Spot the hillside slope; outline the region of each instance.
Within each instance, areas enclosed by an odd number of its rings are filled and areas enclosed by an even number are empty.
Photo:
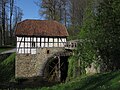
[[[66,84],[61,84],[51,87],[44,87],[40,89],[36,89],[39,90],[120,90],[120,71],[116,71],[118,72],[113,72],[101,74],[98,74],[90,76],[85,76],[81,78],[77,78],[77,79],[70,82],[64,83]]]
[[[9,82],[13,77],[14,79],[15,71],[14,69],[15,67],[14,63],[15,59],[15,53],[12,54],[4,60],[3,59],[0,63],[0,83],[5,82]]]
[[[48,87],[38,88],[36,87],[35,89],[31,89],[32,90],[120,90],[120,71],[116,71],[118,72],[112,72],[100,74],[97,74],[89,76],[83,76],[75,79],[69,82],[63,83],[57,85],[52,87]],[[14,67],[15,69],[14,63],[15,57],[15,53],[14,53],[12,54],[8,57],[8,58],[1,62],[0,63],[0,83],[4,82],[8,82],[12,79],[14,79],[14,73],[15,75]],[[29,89],[25,89],[25,90],[29,90]]]

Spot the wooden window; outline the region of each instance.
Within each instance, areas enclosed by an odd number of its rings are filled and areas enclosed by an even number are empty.
[[[50,50],[47,50],[47,54],[51,53],[50,52]]]

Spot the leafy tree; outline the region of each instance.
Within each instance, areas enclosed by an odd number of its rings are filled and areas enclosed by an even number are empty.
[[[108,71],[120,69],[120,46],[119,48],[120,44],[120,8],[119,10],[120,6],[120,1],[118,0],[103,0],[100,4],[98,8],[98,11],[96,15],[96,25],[95,29],[99,32],[96,37],[96,42],[97,40],[96,46],[98,46],[99,52],[100,55],[103,61],[106,65],[106,69],[104,69]]]
[[[95,18],[95,13],[94,11],[96,8],[92,6],[95,6],[96,3],[94,3],[94,0],[90,1],[92,0],[88,0],[88,7],[86,8],[86,12],[85,14],[82,28],[80,29],[80,33],[78,37],[79,39],[77,50],[73,53],[75,53],[72,57],[71,59],[70,57],[69,63],[71,66],[68,67],[70,67],[68,71],[68,78],[72,78],[71,77],[73,78],[77,76],[79,76],[85,74],[86,74],[86,72],[85,68],[86,68],[92,64],[90,63],[94,63],[92,62],[96,63],[96,68],[97,66],[98,61],[97,63],[98,58],[97,55],[97,50],[96,50],[94,45],[95,41],[95,36],[93,36],[97,33],[95,32],[94,31],[94,27],[95,27],[94,25],[95,21],[94,16]],[[74,61],[75,63],[72,62]],[[72,65],[72,68],[71,67]]]
[[[94,0],[93,1],[89,0],[89,4],[86,10],[86,15],[85,13],[83,25],[81,30],[80,30],[78,47],[71,59],[70,57],[69,63],[71,64],[72,68],[70,67],[68,75],[71,79],[72,76],[74,78],[75,75],[74,75],[76,71],[75,72],[76,68],[80,72],[78,75],[84,74],[85,72],[85,68],[89,66],[92,62],[96,63],[96,67],[100,65],[101,71],[112,71],[120,69],[120,46],[120,24],[120,1],[118,0],[104,0],[100,1]],[[80,64],[77,64],[72,62],[74,61]]]

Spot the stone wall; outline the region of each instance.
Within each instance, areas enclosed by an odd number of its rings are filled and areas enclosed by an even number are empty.
[[[95,63],[91,63],[91,65],[84,70],[86,70],[86,74],[91,74],[100,73],[100,66],[96,66],[96,64]]]
[[[58,52],[62,52],[65,51],[64,48],[38,48],[37,50],[37,54],[17,54],[16,57],[15,74],[16,78],[25,78],[39,76],[43,76],[43,70],[45,66],[45,65],[48,61],[48,59]]]

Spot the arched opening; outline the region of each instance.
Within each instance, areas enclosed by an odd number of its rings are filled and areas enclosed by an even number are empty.
[[[56,56],[48,60],[48,62],[45,67],[44,69],[44,73],[43,73],[45,78],[49,81],[52,82],[64,82],[65,81],[67,77],[68,67],[68,60],[69,56]]]

